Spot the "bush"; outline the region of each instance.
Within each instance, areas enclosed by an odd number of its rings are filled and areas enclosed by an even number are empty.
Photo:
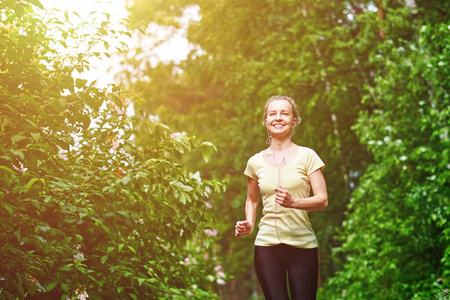
[[[35,13],[30,3],[41,6],[37,0],[21,1],[5,0],[0,5],[0,98],[1,127],[0,136],[0,262],[0,296],[9,299],[29,297],[36,299],[61,298],[81,299],[86,294],[93,299],[108,299],[215,298],[211,284],[218,278],[214,267],[219,263],[208,248],[212,238],[204,233],[212,221],[207,205],[208,198],[223,188],[223,184],[212,180],[203,180],[198,172],[190,172],[177,163],[178,157],[198,149],[207,157],[214,148],[210,143],[201,143],[183,134],[175,134],[166,126],[138,112],[132,118],[126,114],[130,99],[115,85],[103,90],[73,75],[89,69],[89,58],[105,55],[92,50],[100,44],[107,48],[110,36],[118,39],[125,33],[109,29],[106,15],[95,33],[82,33],[85,28],[92,25],[87,22],[72,28],[67,13],[65,23],[53,18],[48,20]],[[78,52],[67,51],[70,43],[79,45]]]

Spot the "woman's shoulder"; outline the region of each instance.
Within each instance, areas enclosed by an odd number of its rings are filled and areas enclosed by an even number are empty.
[[[298,144],[297,148],[298,146],[298,151],[304,153],[316,153],[314,152],[316,151],[311,148],[304,146],[299,146]]]
[[[249,162],[255,162],[259,161],[263,159],[264,151],[266,150],[261,150],[261,151],[256,153],[249,158],[248,161]]]
[[[311,148],[304,146],[298,146],[297,158],[303,161],[315,160],[319,158],[320,160],[320,158],[316,151]]]

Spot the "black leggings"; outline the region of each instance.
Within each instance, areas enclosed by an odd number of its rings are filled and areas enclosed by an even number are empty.
[[[292,300],[303,300],[316,299],[318,280],[318,248],[308,249],[297,248],[284,244],[272,246],[255,246],[254,255],[254,263],[257,276],[266,298],[266,300],[289,300],[288,286],[287,281],[289,281],[289,290]]]

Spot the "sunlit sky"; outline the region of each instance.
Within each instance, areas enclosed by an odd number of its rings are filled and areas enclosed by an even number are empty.
[[[90,14],[90,12],[95,11],[108,12],[113,16],[119,18],[126,17],[127,13],[125,7],[125,0],[97,0],[99,1],[91,0],[39,0],[45,8],[56,8],[62,10],[67,10],[74,11],[78,13],[82,16],[86,16]]]
[[[127,18],[128,13],[125,7],[125,0],[39,0],[46,9],[51,9],[55,8],[62,11],[73,11],[80,15],[81,19],[86,19],[92,11],[103,12],[109,13],[111,16],[110,20],[113,22],[118,22],[122,19]],[[188,43],[181,33],[167,42],[159,46],[155,54],[155,59],[160,61],[177,60],[186,58],[188,51]],[[97,60],[91,62],[92,69],[86,74],[82,76],[89,80],[97,80],[98,87],[105,87],[108,83],[114,83],[113,72],[107,70],[111,67],[114,67],[115,62],[114,59],[102,59],[101,61]]]

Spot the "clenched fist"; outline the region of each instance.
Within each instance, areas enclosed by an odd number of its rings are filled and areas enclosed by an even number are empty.
[[[242,237],[240,236],[251,234],[253,230],[253,224],[247,220],[243,220],[245,221],[237,221],[235,227],[235,236],[238,237]]]

